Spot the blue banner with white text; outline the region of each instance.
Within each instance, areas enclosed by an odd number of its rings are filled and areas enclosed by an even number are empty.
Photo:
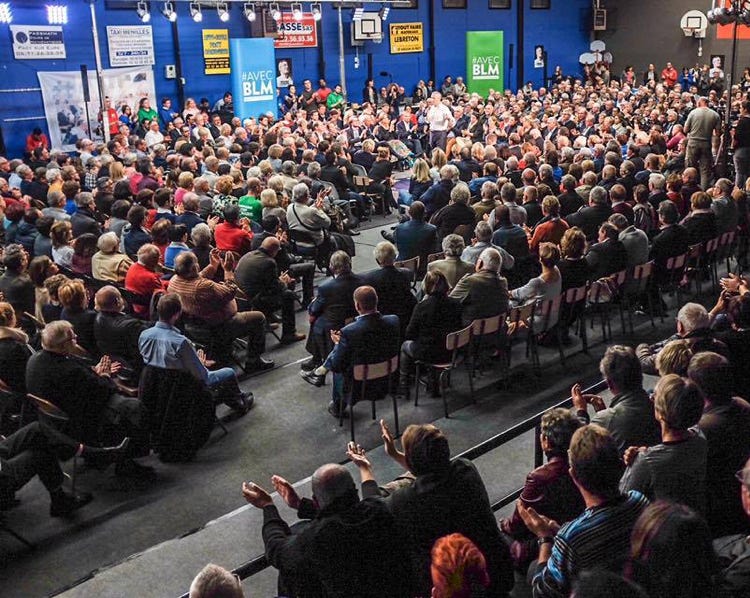
[[[275,52],[272,38],[243,38],[230,40],[230,53],[232,88],[235,115],[242,119],[249,118],[255,118],[270,111],[275,117],[277,110],[275,64]]]

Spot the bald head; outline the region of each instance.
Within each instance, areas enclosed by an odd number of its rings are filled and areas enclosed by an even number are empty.
[[[275,257],[280,249],[280,242],[278,238],[274,236],[269,236],[264,239],[261,244],[261,248],[271,257]]]
[[[353,479],[350,473],[343,466],[336,464],[327,464],[318,468],[314,473],[312,477],[312,489],[313,495],[320,508],[324,508],[329,505],[338,498],[351,494],[356,498],[356,487]]]
[[[123,306],[123,301],[119,290],[110,284],[101,288],[95,295],[95,310],[102,312],[120,312]]]

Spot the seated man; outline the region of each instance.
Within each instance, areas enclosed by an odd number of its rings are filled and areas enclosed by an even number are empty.
[[[240,579],[222,567],[214,564],[209,564],[204,567],[192,581],[189,591],[189,598],[245,598]]]
[[[255,483],[243,483],[242,491],[247,501],[256,508],[264,510],[263,538],[267,559],[279,572],[279,596],[356,596],[360,598],[402,598],[410,595],[412,577],[400,531],[386,507],[380,500],[368,499],[360,501],[354,481],[345,467],[335,464],[326,464],[317,469],[312,477],[313,500],[317,509],[314,519],[301,525],[295,534],[281,517],[269,493]],[[354,557],[358,563],[353,566]]]
[[[328,371],[334,371],[332,394],[332,399],[327,409],[334,417],[339,418],[349,401],[356,402],[360,397],[361,387],[355,384],[352,393],[352,367],[357,364],[368,364],[386,361],[399,352],[399,322],[397,316],[381,314],[378,310],[378,295],[371,286],[361,286],[354,291],[353,298],[356,311],[359,315],[355,321],[339,330],[332,330],[330,334],[334,347],[324,364],[304,377],[308,382],[317,385],[319,379],[324,378]],[[387,377],[369,383],[367,387],[367,399],[376,399],[384,397],[388,387]]]
[[[432,262],[427,265],[427,271],[440,271],[445,277],[452,289],[462,277],[475,271],[471,264],[462,261],[461,256],[465,248],[465,242],[461,236],[454,234],[450,234],[442,239],[442,249],[445,257]]]
[[[493,233],[492,229],[486,221],[479,221],[474,228],[474,239],[473,243],[465,248],[461,256],[461,260],[470,264],[475,265],[481,253],[486,249],[492,247],[500,253],[502,260],[502,269],[507,271],[512,269],[515,263],[515,258],[502,247],[492,245],[491,241]]]
[[[242,416],[247,413],[254,401],[253,393],[243,393],[240,389],[235,370],[227,367],[212,371],[207,368],[208,361],[203,351],[196,351],[191,342],[175,327],[182,314],[182,306],[179,294],[169,293],[160,298],[157,308],[159,320],[154,326],[143,331],[138,339],[138,346],[144,365],[166,369],[186,371],[195,378],[201,381],[211,390],[223,390],[224,403]]]
[[[41,335],[42,350],[32,355],[27,364],[26,373],[26,384],[28,392],[51,402],[64,411],[70,418],[63,431],[69,436],[82,443],[96,444],[100,437],[100,429],[105,426],[113,429],[123,436],[131,437],[130,449],[126,454],[131,458],[117,462],[115,472],[118,476],[152,477],[154,473],[152,468],[138,464],[131,459],[148,453],[148,439],[141,425],[141,405],[138,399],[118,396],[111,378],[120,368],[106,354],[95,367],[88,367],[73,356],[81,352],[76,342],[76,337],[71,323],[61,320],[46,325]]]
[[[416,576],[416,586],[411,595],[428,596],[431,588],[431,550],[436,540],[450,533],[461,533],[474,543],[485,556],[490,583],[486,596],[504,597],[513,586],[514,580],[508,549],[503,542],[492,511],[484,484],[474,464],[466,459],[450,459],[450,449],[446,436],[434,425],[409,425],[402,435],[403,452],[397,450],[391,433],[381,419],[381,427],[387,453],[415,477],[414,482],[397,487],[383,501],[393,515],[400,530],[405,534],[410,553],[408,557]],[[379,496],[380,492],[370,463],[361,448],[350,443],[347,454],[358,467],[361,475],[363,497]]]
[[[279,217],[274,215],[268,215],[261,220],[262,232],[254,235],[252,249],[256,250],[266,238],[273,236],[279,239],[280,247],[275,259],[279,272],[288,271],[295,280],[301,280],[302,286],[302,306],[306,309],[313,300],[314,288],[315,264],[306,261],[301,257],[293,254],[292,247],[288,240],[288,234],[281,226]]]
[[[296,295],[289,287],[294,284],[294,279],[285,271],[279,274],[275,260],[280,248],[280,242],[274,235],[264,239],[259,248],[246,254],[239,260],[235,272],[235,278],[238,285],[246,295],[252,306],[264,313],[267,319],[274,320],[274,311],[280,308],[282,315],[282,331],[281,344],[289,344],[306,339],[305,335],[297,333],[295,321],[295,307]]]
[[[618,487],[623,468],[615,440],[607,431],[597,425],[585,425],[573,434],[569,450],[570,476],[582,495],[587,509],[579,517],[561,527],[556,521],[540,516],[533,507],[524,505],[520,500],[517,504],[518,512],[529,530],[538,537],[539,548],[538,565],[533,580],[533,595],[539,598],[569,596],[573,585],[583,570],[597,568],[620,572],[630,553],[630,537],[636,521],[648,504],[648,499],[636,490],[621,495]]]
[[[640,364],[632,348],[615,344],[607,349],[599,365],[599,370],[613,396],[608,409],[601,397],[594,395],[583,395],[579,384],[574,385],[571,391],[573,406],[584,423],[590,422],[606,429],[613,436],[621,455],[631,446],[651,446],[659,442],[660,436],[659,426],[655,419],[652,404],[647,393],[643,388],[643,376]],[[593,406],[596,414],[590,419],[586,409],[589,404]]]
[[[210,264],[200,272],[197,259],[193,252],[182,252],[175,261],[175,275],[170,281],[168,286],[169,292],[177,293],[180,297],[184,313],[201,324],[218,329],[221,336],[224,350],[231,351],[231,344],[235,338],[247,338],[247,355],[245,363],[245,371],[260,371],[273,368],[273,361],[264,359],[261,355],[265,348],[265,316],[259,311],[238,312],[235,297],[238,287],[234,279],[234,258],[230,252],[222,261],[219,250],[212,250],[210,257]],[[218,283],[214,281],[220,265],[224,270],[224,282]],[[221,358],[228,358],[225,353]]]
[[[351,259],[344,251],[336,251],[330,258],[329,267],[334,277],[323,282],[318,288],[318,294],[308,309],[311,324],[306,346],[306,350],[311,354],[311,358],[301,363],[301,376],[315,385],[322,386],[324,382],[324,376],[308,380],[304,375],[319,367],[330,352],[331,348],[330,331],[339,330],[345,325],[347,319],[354,318],[357,314],[353,301],[354,290],[363,284],[361,277],[352,273],[351,268]]]
[[[462,318],[466,326],[476,319],[493,317],[507,312],[509,295],[508,290],[507,280],[499,274],[502,264],[499,252],[493,248],[488,248],[482,252],[475,266],[475,272],[464,276],[457,282],[449,295],[462,303]]]
[[[685,303],[678,312],[676,320],[677,333],[664,340],[651,345],[644,343],[639,344],[636,349],[636,353],[641,363],[643,372],[647,374],[657,374],[655,362],[658,354],[667,343],[673,340],[683,339],[687,340],[694,354],[704,351],[712,351],[726,356],[727,349],[723,342],[715,339],[710,327],[710,317],[705,307],[697,303]]]
[[[394,243],[398,250],[397,260],[407,260],[420,256],[420,271],[424,272],[426,268],[427,255],[437,250],[437,227],[425,222],[425,208],[421,201],[415,201],[406,209],[409,219],[396,227],[391,237],[384,231],[380,231],[385,239]]]
[[[628,254],[623,244],[619,239],[619,231],[614,225],[605,221],[598,229],[598,241],[590,246],[585,258],[590,269],[590,280],[594,281],[626,269],[628,262]]]
[[[366,283],[374,288],[378,296],[378,306],[379,312],[385,315],[398,315],[401,327],[401,338],[417,301],[411,290],[412,272],[403,268],[396,268],[394,264],[396,256],[396,248],[393,244],[383,240],[375,246],[373,253],[379,268],[363,274],[363,278]]]
[[[94,322],[94,334],[99,352],[121,362],[132,370],[136,381],[143,367],[143,362],[138,347],[138,339],[140,335],[151,324],[123,313],[124,302],[119,290],[115,286],[107,285],[98,290],[95,296],[95,308],[98,313]]]
[[[54,446],[39,422],[34,422],[25,426],[7,438],[0,439],[0,508],[6,508],[12,505],[15,492],[19,490],[35,476],[39,476],[40,480],[50,495],[50,516],[55,517],[65,517],[92,501],[92,494],[70,494],[63,490],[64,475],[57,458],[70,458],[76,450],[72,447],[64,447]],[[81,454],[86,456],[88,447],[82,447]]]
[[[714,541],[714,547],[721,572],[717,577],[719,595],[736,598],[747,596],[750,591],[750,544],[749,537],[744,533],[722,537]],[[737,478],[741,487],[741,505],[746,515],[750,518],[750,458],[741,471],[737,472]]]
[[[652,500],[663,500],[682,503],[701,515],[706,513],[706,483],[707,441],[695,428],[701,418],[703,407],[703,397],[696,384],[675,374],[669,374],[659,379],[654,392],[654,411],[661,428],[661,444],[649,447],[631,447],[625,452],[624,461],[628,467],[620,484],[621,491],[637,490]]]
[[[519,502],[525,506],[531,506],[541,515],[548,517],[560,523],[565,523],[579,516],[585,508],[583,499],[569,474],[568,451],[573,433],[583,425],[578,418],[567,409],[557,408],[545,413],[541,421],[540,443],[548,462],[528,474]],[[529,532],[517,508],[511,517],[500,520],[500,529],[512,539],[511,553],[516,569],[525,574],[532,561],[536,559],[539,551],[535,536]]]
[[[468,233],[460,235],[465,239],[470,237],[470,233],[476,221],[476,212],[469,206],[470,192],[468,187],[463,181],[455,185],[451,191],[449,204],[435,212],[430,219],[430,223],[437,227],[438,238],[441,239],[448,235],[454,233],[459,226]]]

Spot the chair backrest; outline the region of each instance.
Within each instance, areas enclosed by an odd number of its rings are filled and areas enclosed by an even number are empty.
[[[499,315],[480,319],[473,320],[470,325],[471,331],[473,336],[478,337],[497,333],[499,331],[502,324],[502,314]]]
[[[628,270],[626,269],[611,274],[608,278],[612,287],[619,290],[625,283],[628,274]]]
[[[290,242],[295,243],[299,243],[305,245],[315,245],[315,240],[310,232],[302,229],[289,228],[289,236]]]
[[[451,351],[455,351],[464,347],[470,343],[472,335],[472,325],[470,325],[465,328],[448,334],[446,337],[446,350]]]
[[[325,181],[320,180],[319,182],[323,185],[323,187],[330,191],[329,196],[329,201],[336,201],[340,199],[338,192],[335,186],[331,182]]]
[[[367,173],[366,169],[362,165],[354,163],[351,163],[352,168],[356,173],[355,177],[356,176],[361,176],[366,177]]]
[[[702,253],[703,249],[703,245],[700,243],[689,246],[688,251],[688,257],[691,259],[696,259],[700,257]]]
[[[600,279],[592,282],[589,288],[588,295],[588,300],[590,304],[597,304],[610,303],[612,299],[612,293],[607,279]]]
[[[586,300],[588,288],[587,284],[583,286],[572,288],[567,289],[564,294],[564,301],[565,305],[574,305],[581,302]]]
[[[387,377],[398,371],[399,354],[395,354],[392,358],[381,362],[370,364],[358,364],[353,366],[353,376],[354,380],[359,382],[364,381],[371,381]]]
[[[49,401],[29,393],[27,398],[39,413],[39,415],[58,423],[67,423],[70,418],[64,411]]]
[[[533,300],[524,304],[511,308],[508,314],[507,320],[509,324],[515,324],[516,326],[521,322],[529,321],[532,317],[537,304],[536,301]]]
[[[704,254],[711,254],[715,253],[719,245],[720,237],[715,237],[705,242]]]
[[[655,262],[653,260],[648,262],[634,266],[630,275],[630,279],[627,288],[627,293],[634,294],[644,292],[647,288],[654,269]]]
[[[427,256],[427,260],[428,264],[438,260],[444,259],[446,257],[445,256],[444,252],[439,252],[435,253],[432,253]]]
[[[560,308],[562,300],[562,294],[552,299],[542,300],[538,301],[533,317],[531,320],[534,334],[539,334],[549,331],[559,320]]]
[[[718,260],[725,260],[731,255],[736,235],[736,231],[729,231],[721,234],[716,256]]]
[[[419,255],[415,257],[410,259],[395,262],[394,266],[398,268],[404,268],[414,272],[418,271],[419,267],[419,259],[420,261]]]
[[[354,185],[360,188],[364,188],[368,187],[371,181],[368,176],[354,175],[353,180]]]
[[[667,259],[666,266],[667,270],[681,270],[685,266],[689,253],[679,254],[681,255],[671,257]]]

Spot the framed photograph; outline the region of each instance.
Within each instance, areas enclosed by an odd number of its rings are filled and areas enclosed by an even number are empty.
[[[389,5],[393,9],[418,9],[418,0],[399,0]]]
[[[488,6],[489,9],[511,9],[511,0],[488,0],[489,3]],[[518,0],[521,1],[523,0]]]
[[[545,50],[543,45],[536,45],[534,49],[534,68],[544,68],[545,64]]]
[[[530,9],[550,9],[551,0],[530,0]]]
[[[276,75],[277,87],[282,88],[287,88],[294,84],[293,79],[292,60],[289,58],[276,58]]]
[[[445,9],[466,9],[467,5],[466,0],[442,0],[442,7]]]

